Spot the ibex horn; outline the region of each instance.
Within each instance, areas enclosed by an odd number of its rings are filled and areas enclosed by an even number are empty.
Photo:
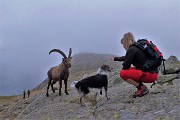
[[[58,49],[53,49],[49,52],[49,56],[52,52],[57,52],[61,54],[64,58],[67,58],[65,54],[63,54],[65,53]]]
[[[72,47],[71,49],[70,47],[69,52],[68,58],[70,58],[72,53]]]

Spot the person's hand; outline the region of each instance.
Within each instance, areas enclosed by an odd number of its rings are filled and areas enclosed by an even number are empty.
[[[111,56],[109,59],[109,60],[114,61],[114,56]]]

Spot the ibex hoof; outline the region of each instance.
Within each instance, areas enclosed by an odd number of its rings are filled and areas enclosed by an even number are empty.
[[[61,96],[61,93],[59,93],[59,96]]]
[[[65,91],[66,95],[70,95],[68,94],[70,93],[66,92]]]
[[[49,95],[47,92],[46,94],[47,98]]]

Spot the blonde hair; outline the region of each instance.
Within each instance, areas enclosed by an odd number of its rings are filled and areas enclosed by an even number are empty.
[[[126,51],[130,46],[131,45],[136,42],[134,37],[132,33],[130,32],[127,33],[126,32],[121,40],[121,44],[123,44],[123,46],[125,49]]]

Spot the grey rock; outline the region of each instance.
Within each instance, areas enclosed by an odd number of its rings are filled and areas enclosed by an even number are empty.
[[[96,120],[94,119],[101,120],[112,120],[116,119],[125,120],[129,119],[138,120],[144,120],[151,119],[149,120],[160,119],[168,119],[172,118],[176,120],[180,119],[179,114],[180,102],[179,95],[180,79],[176,79],[171,82],[175,83],[171,86],[165,84],[163,85],[165,92],[160,92],[156,94],[148,94],[142,97],[136,98],[132,98],[132,96],[136,90],[133,86],[125,82],[120,83],[117,85],[108,88],[108,96],[111,98],[108,100],[105,98],[103,90],[103,95],[99,95],[99,90],[91,90],[91,92],[85,101],[87,106],[81,106],[79,102],[79,97],[77,91],[69,91],[70,95],[66,95],[58,96],[58,92],[54,93],[50,93],[50,97],[47,98],[44,94],[39,94],[36,96],[31,98],[24,101],[20,101],[13,105],[7,106],[9,110],[8,111],[7,120],[11,112],[18,116],[14,119],[20,120],[29,119],[85,119]],[[98,95],[96,97],[95,95],[98,91]],[[21,107],[21,110],[17,109]],[[29,104],[23,104],[28,103]]]
[[[177,75],[177,79],[180,79],[180,70]]]
[[[177,74],[169,74],[167,75],[159,75],[158,80],[157,78],[157,83],[162,84],[175,80],[177,78]]]
[[[165,68],[165,73],[168,74],[172,74],[176,73],[177,74],[180,70],[180,63],[178,59],[174,56],[170,56],[165,62],[164,60]],[[160,72],[163,73],[164,73],[164,68],[163,63],[160,67]]]

